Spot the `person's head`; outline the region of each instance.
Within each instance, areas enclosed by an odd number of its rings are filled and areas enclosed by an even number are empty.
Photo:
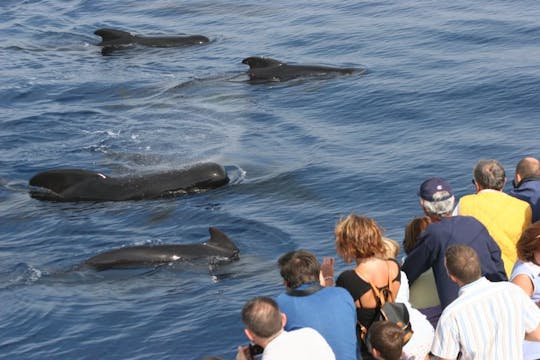
[[[245,332],[247,337],[251,340],[259,344],[262,342],[257,340],[265,340],[271,338],[282,330],[286,321],[285,315],[281,313],[277,304],[272,298],[266,297],[255,297],[244,304],[242,311],[242,319],[246,327]]]
[[[481,264],[478,255],[474,249],[466,245],[453,245],[448,247],[445,254],[445,263],[448,274],[452,280],[458,283],[468,284],[479,279],[482,275],[481,268]]]
[[[418,217],[414,218],[406,225],[403,243],[404,250],[406,254],[409,254],[411,250],[415,247],[417,240],[418,236],[426,229],[431,222],[430,218],[426,216],[422,217]]]
[[[478,161],[474,168],[473,173],[473,178],[477,191],[485,189],[491,189],[501,191],[504,187],[506,181],[506,177],[504,168],[500,162],[494,159],[484,159],[479,161]]]
[[[384,253],[380,255],[382,256],[380,257],[387,259],[392,258],[396,259],[399,253],[400,247],[399,243],[398,242],[394,240],[389,238],[383,237],[382,240],[383,240],[384,248]]]
[[[418,196],[420,197],[420,202],[425,214],[435,219],[436,219],[451,215],[454,207],[455,199],[452,188],[451,187],[446,180],[438,177],[430,177],[422,183],[418,192]]]
[[[519,259],[525,262],[532,262],[540,266],[540,220],[528,226],[521,236],[516,245],[517,253]]]
[[[281,256],[278,260],[278,264],[280,268],[280,273],[288,288],[295,288],[306,283],[319,282],[320,264],[315,255],[308,251],[304,250],[298,250],[296,251],[291,251]]]
[[[540,176],[540,161],[533,157],[525,157],[519,161],[516,167],[513,185],[514,187],[518,187],[523,179],[529,178],[536,177]]]
[[[385,251],[382,239],[382,230],[374,220],[368,217],[354,214],[350,214],[338,222],[335,228],[335,236],[337,253],[348,263],[354,260],[364,259],[375,256],[381,256]]]
[[[388,321],[375,321],[370,327],[368,333],[369,339],[369,343],[368,347],[375,359],[382,360],[397,360],[401,359],[404,343],[404,335],[402,330],[395,323]]]

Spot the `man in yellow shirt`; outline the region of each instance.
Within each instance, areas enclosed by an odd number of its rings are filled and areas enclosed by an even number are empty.
[[[473,216],[482,223],[500,247],[506,272],[509,277],[514,264],[517,259],[516,244],[525,228],[531,223],[532,211],[528,203],[511,196],[503,192],[506,179],[505,170],[499,161],[492,159],[478,161],[473,172],[473,183],[476,189],[476,193],[462,197],[454,210],[454,214]]]

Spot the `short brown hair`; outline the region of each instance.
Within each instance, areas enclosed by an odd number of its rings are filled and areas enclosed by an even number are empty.
[[[534,261],[534,252],[539,251],[540,249],[540,220],[528,226],[522,234],[516,245],[518,258],[523,261],[528,262]]]
[[[374,220],[368,217],[351,214],[338,222],[335,228],[335,234],[337,253],[348,263],[353,260],[372,257],[373,256],[382,256],[385,252],[384,244],[382,240],[382,230]]]
[[[305,283],[318,282],[319,280],[320,264],[315,255],[308,251],[304,250],[299,250],[295,251],[291,251],[281,256],[278,260],[278,264],[280,268],[280,273],[289,288],[295,288]]]
[[[268,338],[279,332],[283,327],[281,313],[277,303],[272,298],[266,297],[255,297],[247,302],[243,307],[242,312],[242,319],[248,329],[254,334],[262,338]]]
[[[470,283],[480,278],[482,274],[480,261],[478,255],[474,249],[465,245],[453,245],[448,247],[445,254],[445,262],[448,273],[466,284]]]
[[[397,360],[401,359],[403,350],[404,334],[400,327],[391,321],[374,321],[369,329],[369,337],[370,347],[376,349],[384,360]]]
[[[418,217],[414,218],[406,225],[403,243],[404,250],[406,254],[409,254],[412,249],[416,246],[417,239],[420,234],[426,229],[431,222],[430,218],[426,216]]]

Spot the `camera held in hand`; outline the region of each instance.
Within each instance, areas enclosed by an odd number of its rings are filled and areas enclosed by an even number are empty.
[[[264,348],[258,345],[254,344],[249,344],[249,352],[250,358],[251,360],[255,360],[257,355],[263,354]]]

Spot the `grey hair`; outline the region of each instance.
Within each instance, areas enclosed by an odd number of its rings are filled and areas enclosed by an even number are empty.
[[[424,209],[428,215],[439,216],[443,216],[451,214],[453,210],[455,202],[455,196],[446,191],[440,191],[433,194],[434,201],[429,201],[423,200],[423,205]],[[444,200],[437,200],[442,199]]]
[[[506,181],[506,177],[504,168],[500,162],[494,159],[484,159],[477,162],[473,171],[473,176],[477,184],[483,189],[487,189],[502,190]]]

